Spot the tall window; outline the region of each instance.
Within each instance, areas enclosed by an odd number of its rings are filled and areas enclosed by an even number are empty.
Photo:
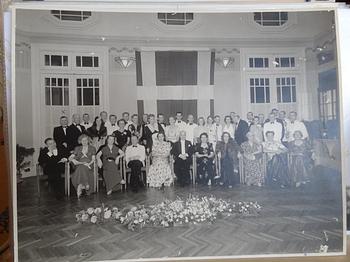
[[[270,103],[270,82],[269,78],[250,78],[250,95],[251,103]]]
[[[78,78],[77,80],[76,78],[77,92],[77,105],[80,106],[92,106],[99,105],[100,103],[100,89],[99,91],[100,83],[99,78]]]
[[[193,13],[158,13],[158,19],[165,24],[170,25],[185,25],[193,21],[194,17]]]
[[[57,106],[64,106],[69,105],[69,79],[67,78],[45,77],[45,103],[46,105]]]
[[[281,78],[276,78],[277,96],[277,102],[280,103],[287,103],[296,102],[296,81],[295,77],[279,77]]]
[[[260,25],[263,26],[281,26],[285,24],[288,20],[288,12],[255,12],[254,15],[254,21]]]
[[[52,66],[63,67],[67,67],[68,65],[68,56],[66,55],[53,55],[45,54],[44,57],[44,62],[45,66]]]

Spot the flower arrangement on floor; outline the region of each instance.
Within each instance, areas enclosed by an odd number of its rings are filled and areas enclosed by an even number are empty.
[[[133,231],[141,228],[145,226],[153,226],[170,227],[190,223],[194,224],[203,223],[212,223],[218,218],[225,216],[253,216],[258,214],[262,208],[257,202],[231,202],[216,198],[212,196],[208,197],[206,196],[202,197],[190,195],[187,199],[178,198],[175,200],[165,200],[158,204],[146,207],[142,206],[138,207],[127,208],[120,210],[116,207],[110,207],[103,205],[96,208],[91,207],[76,214],[77,222],[84,223],[103,223],[107,221],[114,221],[128,227],[128,229]]]

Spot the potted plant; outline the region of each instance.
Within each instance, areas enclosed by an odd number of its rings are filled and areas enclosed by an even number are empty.
[[[28,148],[21,146],[17,144],[16,147],[16,162],[17,180],[18,183],[22,182],[21,177],[22,177],[22,173],[28,171],[31,163],[31,161],[26,160],[26,157],[31,156],[34,154],[34,148]]]

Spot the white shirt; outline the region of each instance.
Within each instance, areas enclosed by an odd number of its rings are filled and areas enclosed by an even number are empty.
[[[223,128],[221,124],[218,124],[214,123],[215,127],[216,137],[217,137],[217,141],[221,141],[223,130]]]
[[[275,120],[274,122],[267,122],[264,124],[263,131],[264,139],[266,142],[266,132],[269,131],[273,131],[274,133],[274,141],[276,141],[280,142],[282,138],[282,132],[283,128],[281,123],[280,123]]]
[[[84,122],[80,124],[86,129],[86,130],[92,126],[92,123],[90,122]]]
[[[194,123],[191,124],[187,123],[184,130],[186,131],[186,140],[190,141],[192,144],[194,140],[194,130],[198,125]]]
[[[119,129],[119,128],[116,123],[113,125],[112,125],[110,121],[109,121],[105,123],[105,126],[107,130],[107,135],[112,135],[113,133],[114,132]]]
[[[176,120],[175,125],[178,126],[180,131],[186,130],[186,128],[187,124],[183,121],[182,120],[180,121]]]
[[[138,158],[136,159],[141,161],[144,166],[145,164],[144,162],[146,157],[145,154],[145,147],[142,145],[138,144],[136,147],[132,145],[131,145],[126,148],[125,155],[126,160],[127,164],[131,161],[133,161],[130,159],[136,157]]]
[[[235,128],[233,124],[231,124],[228,126],[225,124],[222,128],[222,133],[227,132],[229,133],[232,139],[234,139],[235,133]]]
[[[185,140],[182,140],[180,141],[181,145],[181,152],[182,156],[184,154],[186,154],[185,148],[186,150],[185,145]]]
[[[81,133],[82,131],[80,124],[72,123],[72,124],[78,128]]]
[[[65,127],[62,126],[62,127],[63,130],[65,135],[68,135],[66,134],[67,130],[67,126],[63,126]]]
[[[58,150],[57,149],[53,149],[52,152],[48,151],[47,154],[49,157],[56,156],[58,155]]]
[[[303,122],[296,120],[292,123],[290,120],[287,125],[286,132],[288,137],[287,141],[289,142],[294,141],[294,137],[293,135],[295,131],[301,131],[302,135],[303,135],[303,139],[307,139],[309,137],[308,132]]]

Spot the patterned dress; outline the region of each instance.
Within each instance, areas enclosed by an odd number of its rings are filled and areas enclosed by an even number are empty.
[[[171,148],[170,143],[166,142],[155,142],[152,149],[152,164],[149,169],[148,178],[147,176],[147,181],[150,187],[161,187],[164,183],[164,186],[170,186],[173,182],[173,178],[170,165],[169,164],[169,157]]]
[[[78,164],[80,165],[77,165],[74,172],[71,177],[71,181],[76,190],[78,186],[80,183],[84,186],[89,185],[91,193],[94,187],[94,178],[93,173],[94,165],[92,164],[91,163],[90,168],[82,164]],[[88,152],[83,152],[83,146],[77,146],[74,151],[74,159],[80,162],[89,163],[92,161],[92,157],[96,155],[96,150],[94,146],[89,145],[87,151]]]
[[[245,183],[248,185],[257,185],[259,186],[263,184],[264,179],[260,159],[261,161],[262,154],[260,153],[256,154],[256,152],[260,150],[260,145],[254,142],[252,145],[247,141],[242,143],[241,147],[244,153],[244,157],[243,159],[244,163],[244,167]],[[250,159],[245,156],[245,154],[254,154],[255,159]]]

